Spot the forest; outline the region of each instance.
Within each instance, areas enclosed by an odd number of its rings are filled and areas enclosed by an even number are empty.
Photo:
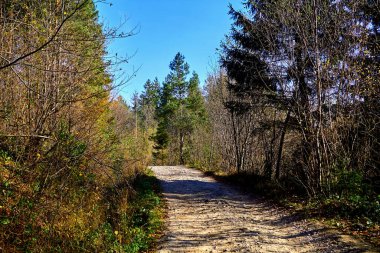
[[[222,180],[233,181],[261,194],[288,199],[305,209],[318,210],[326,216],[346,220],[352,229],[359,228],[365,234],[378,233],[380,216],[380,2],[376,0],[344,0],[340,1],[310,0],[244,1],[244,10],[237,10],[230,6],[229,16],[234,21],[230,31],[220,45],[218,66],[209,74],[204,87],[180,51],[168,65],[168,75],[161,81],[153,77],[144,84],[144,90],[129,102],[113,92],[129,80],[119,80],[112,70],[129,59],[109,57],[106,47],[109,40],[135,36],[135,31],[123,32],[102,26],[93,0],[66,1],[62,0],[7,0],[0,3],[0,252],[140,252],[149,250],[161,231],[163,215],[158,183],[147,169],[148,165],[184,165],[202,170]]]

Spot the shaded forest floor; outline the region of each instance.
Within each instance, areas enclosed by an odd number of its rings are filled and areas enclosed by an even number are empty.
[[[255,194],[263,197],[274,204],[279,206],[285,208],[295,216],[303,219],[307,219],[322,223],[323,226],[338,230],[342,233],[356,237],[380,249],[380,225],[368,218],[358,210],[353,210],[354,208],[349,205],[351,204],[341,200],[329,198],[321,198],[312,200],[308,200],[307,196],[302,196],[302,194],[295,194],[296,190],[289,187],[285,187],[254,175],[246,174],[227,174],[209,171],[204,174],[212,177],[217,181],[231,185],[248,194]]]
[[[300,215],[295,214],[262,198],[243,193],[230,185],[218,181],[197,170],[176,166],[157,166],[152,168],[161,183],[164,197],[167,202],[167,218],[166,223],[167,231],[160,241],[159,252],[377,252],[368,245],[350,236],[346,236],[309,220]]]

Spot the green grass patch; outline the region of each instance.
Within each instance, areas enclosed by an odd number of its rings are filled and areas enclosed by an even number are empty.
[[[152,171],[148,170],[145,173],[138,175],[134,183],[134,188],[136,192],[135,196],[133,196],[132,200],[128,205],[128,211],[124,219],[124,227],[126,225],[127,235],[129,242],[122,247],[125,252],[146,252],[155,246],[155,242],[160,236],[163,223],[163,203],[160,197],[160,188],[158,180],[154,176]]]

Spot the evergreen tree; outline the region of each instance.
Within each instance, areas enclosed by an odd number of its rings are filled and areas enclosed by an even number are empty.
[[[191,111],[192,112],[191,117],[192,115],[192,126],[198,125],[206,120],[206,112],[205,108],[204,99],[200,90],[200,83],[198,74],[195,72],[193,72],[193,75],[189,81],[189,85],[187,101],[187,110]]]
[[[149,78],[144,85],[144,90],[139,99],[139,112],[142,123],[142,127],[143,126],[146,131],[150,128],[154,128],[156,125],[155,115],[156,109],[157,108],[160,97],[160,84],[157,78],[152,82]]]
[[[149,78],[144,85],[144,91],[140,96],[140,100],[143,106],[155,106],[155,108],[158,104],[160,96],[159,97],[160,88],[160,84],[157,78],[155,78],[153,82]]]
[[[185,57],[178,52],[174,59],[169,66],[171,71],[164,82],[157,111],[158,125],[157,132],[153,138],[155,142],[155,156],[161,159],[165,159],[164,151],[171,143],[175,153],[178,149],[178,159],[173,159],[173,162],[185,163],[184,153],[185,143],[185,136],[191,134],[194,128],[204,117],[205,111],[203,105],[203,99],[199,90],[199,80],[198,75],[194,73],[192,79],[186,80],[189,73],[189,66],[185,61]]]
[[[260,19],[256,17],[258,12],[255,8],[253,3],[247,3],[246,6],[249,9],[252,16],[247,15],[230,7],[230,14],[234,21],[232,30],[226,42],[222,44],[223,53],[221,57],[221,64],[225,69],[229,78],[227,84],[230,95],[225,103],[226,108],[229,110],[233,132],[233,140],[235,163],[236,171],[241,172],[246,166],[248,161],[250,141],[254,132],[258,132],[265,125],[269,125],[273,124],[273,119],[259,114],[257,108],[262,108],[273,102],[277,96],[277,88],[273,78],[269,77],[269,68],[263,57],[263,51],[265,51],[265,44],[261,42],[266,39],[260,31],[261,24]],[[271,176],[274,162],[273,141],[267,141],[265,155],[265,165],[263,166],[267,177]],[[257,120],[254,124],[252,121],[252,116]],[[275,139],[271,135],[268,139]]]

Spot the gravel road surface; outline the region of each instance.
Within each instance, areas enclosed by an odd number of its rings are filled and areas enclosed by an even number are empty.
[[[179,166],[154,166],[152,168],[157,177],[161,181],[164,197],[167,203],[166,232],[159,244],[158,252],[302,252],[373,252],[375,251],[366,249],[365,245],[352,238],[333,232],[311,222],[296,217],[285,210],[277,207],[263,200],[240,192],[231,186],[218,182],[199,171]]]

